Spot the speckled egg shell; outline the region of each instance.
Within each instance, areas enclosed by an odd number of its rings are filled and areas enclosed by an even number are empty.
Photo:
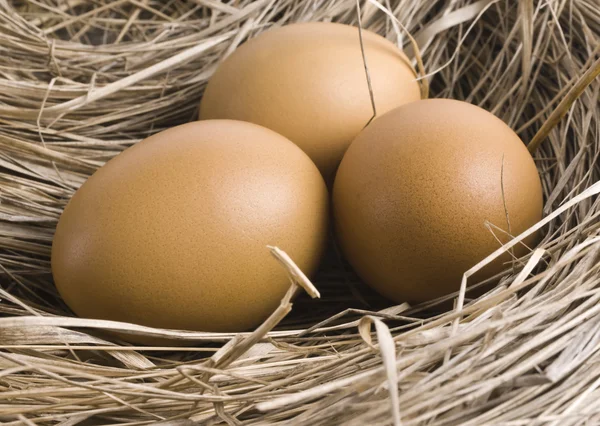
[[[504,122],[485,110],[464,102],[442,99],[430,99],[407,104],[387,113],[369,126],[354,140],[343,159],[336,177],[333,195],[335,225],[339,242],[344,253],[359,275],[377,291],[396,302],[429,300],[458,290],[463,273],[500,246],[486,222],[516,236],[539,221],[542,215],[542,188],[536,166],[522,141]],[[481,278],[499,272],[511,257],[507,255],[487,269]],[[497,228],[494,233],[501,242],[509,239]],[[514,252],[518,256],[524,254],[526,249],[519,245]],[[526,241],[533,245],[535,237]]]
[[[289,287],[289,281],[284,270],[270,255],[267,245],[275,245],[286,251],[307,274],[312,274],[318,265],[327,235],[328,197],[323,179],[309,157],[290,141],[270,130],[250,123],[226,120],[212,120],[186,124],[159,133],[126,150],[97,171],[74,195],[60,218],[52,248],[52,269],[57,288],[67,304],[81,317],[126,321],[154,327],[207,331],[242,331],[257,325],[274,310]]]
[[[266,31],[242,45],[220,65],[207,86],[200,108],[200,119],[228,118],[252,122],[272,129],[292,140],[308,154],[318,167],[327,181],[332,181],[336,169],[347,147],[372,116],[372,109],[360,46],[358,28],[341,24],[312,22],[290,25]],[[382,114],[402,104],[420,99],[420,88],[409,60],[395,45],[377,34],[363,30],[364,47],[378,113]]]

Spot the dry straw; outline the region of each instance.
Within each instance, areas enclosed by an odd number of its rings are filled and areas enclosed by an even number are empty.
[[[273,26],[309,20],[357,23],[355,0],[188,0],[0,1],[0,421],[8,425],[147,424],[163,420],[169,424],[446,425],[600,425],[600,128],[600,5],[597,0],[361,1],[361,25],[400,43],[412,57],[418,44],[432,96],[461,98],[484,107],[505,120],[529,143],[542,177],[545,200],[544,240],[531,254],[508,265],[495,288],[475,301],[461,291],[454,306],[442,300],[419,306],[390,306],[357,281],[333,249],[313,287],[284,253],[272,247],[272,254],[289,270],[293,285],[278,311],[257,332],[241,334],[188,333],[74,318],[57,296],[49,272],[49,252],[54,226],[71,193],[99,166],[131,144],[166,127],[194,119],[202,90],[218,62],[241,42]],[[102,329],[187,340],[188,347],[136,347],[102,337]],[[290,297],[301,286],[318,298],[298,297],[290,314]],[[404,29],[415,37],[412,44]]]

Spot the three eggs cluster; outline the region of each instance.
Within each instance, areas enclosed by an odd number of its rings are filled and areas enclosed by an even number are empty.
[[[360,277],[377,291],[396,302],[428,300],[457,290],[461,274],[510,238],[526,230],[542,217],[542,188],[534,162],[518,136],[496,116],[468,103],[444,99],[421,100],[419,84],[409,60],[394,44],[371,32],[361,32],[373,91],[368,90],[358,28],[333,23],[303,23],[270,30],[246,42],[221,64],[209,82],[200,105],[200,120],[163,131],[125,150],[90,177],[71,199],[59,221],[52,247],[52,270],[57,288],[66,302],[79,316],[131,322],[155,327],[207,331],[242,331],[258,325],[276,308],[289,286],[284,269],[270,259],[266,245],[282,247],[308,276],[316,271],[325,249],[331,222],[343,253]],[[487,277],[503,268],[506,256],[484,271]],[[372,114],[371,94],[379,116],[365,128]],[[517,257],[526,249],[523,245],[512,254]]]

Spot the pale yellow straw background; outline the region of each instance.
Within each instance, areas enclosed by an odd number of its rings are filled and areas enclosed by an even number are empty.
[[[320,275],[311,283],[280,249],[265,246],[290,274],[290,291],[272,317],[253,333],[231,334],[195,333],[153,329],[128,324],[74,318],[59,298],[51,282],[49,255],[54,227],[69,197],[91,173],[126,147],[164,128],[195,119],[202,90],[219,62],[245,40],[273,26],[308,20],[358,24],[355,0],[216,0],[16,1],[0,0],[0,422],[9,425],[190,424],[265,425],[567,425],[600,424],[600,79],[600,5],[597,0],[360,1],[361,25],[398,43],[414,60],[430,96],[463,99],[482,106],[505,120],[530,147],[542,178],[545,196],[545,219],[535,227],[543,230],[544,240],[525,259],[515,259],[498,278],[500,285],[474,301],[466,292],[472,273],[511,246],[506,246],[466,273],[461,292],[422,306],[391,306],[359,282],[333,248]],[[103,329],[173,339],[188,345],[156,348],[135,347],[102,336]],[[299,297],[291,304],[293,292],[310,293]],[[489,232],[502,232],[491,223]]]

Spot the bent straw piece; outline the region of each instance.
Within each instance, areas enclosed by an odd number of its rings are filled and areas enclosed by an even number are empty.
[[[303,272],[295,263],[286,252],[274,246],[267,246],[271,252],[271,254],[286,270],[291,280],[299,285],[313,298],[320,298],[320,294],[317,289]]]
[[[291,286],[283,298],[278,308],[254,331],[245,337],[238,334],[211,357],[210,366],[217,368],[224,368],[243,355],[255,344],[262,340],[292,309],[292,299],[296,294],[299,287],[304,288],[311,297],[315,298],[320,296],[318,291],[306,276],[293,261],[285,251],[273,246],[267,246],[273,256],[287,271],[291,282]]]

